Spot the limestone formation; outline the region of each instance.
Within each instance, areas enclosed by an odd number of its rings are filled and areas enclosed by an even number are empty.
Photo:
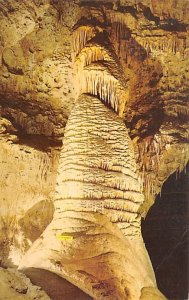
[[[16,270],[12,269],[4,269],[0,268],[0,299],[3,300],[7,299],[11,300],[15,299],[16,300],[23,300],[21,299],[30,300],[34,299],[39,300],[37,299],[46,300],[50,300],[50,299],[47,294],[43,291],[42,291],[40,287],[32,285],[29,279],[23,274],[22,274]]]
[[[188,133],[189,47],[188,37],[189,15],[189,1],[171,0],[167,1],[147,0],[136,1],[132,0],[29,0],[0,0],[0,145],[0,184],[1,188],[0,231],[0,265],[4,268],[11,267],[18,268],[27,273],[28,268],[41,268],[57,274],[70,282],[95,299],[125,300],[165,299],[157,287],[153,270],[141,234],[141,218],[145,216],[152,205],[164,182],[174,172],[183,170],[189,160]],[[21,298],[12,295],[7,286],[7,297]],[[2,275],[11,276],[3,268]]]

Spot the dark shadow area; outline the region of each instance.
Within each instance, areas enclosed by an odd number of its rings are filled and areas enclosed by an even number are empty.
[[[155,203],[149,212],[145,220],[142,224],[142,231],[145,243],[153,265],[156,276],[158,287],[169,300],[184,300],[188,299],[188,286],[189,264],[188,260],[189,256],[189,240],[188,242],[189,223],[189,164],[184,172],[180,174],[173,173],[163,185],[161,196],[158,196]]]
[[[51,272],[43,269],[33,268],[28,268],[23,271],[23,272],[26,276],[30,278],[31,282],[35,285],[40,286],[49,296],[52,300],[92,300],[92,298],[77,287],[72,284],[63,278],[62,278],[54,273]]]

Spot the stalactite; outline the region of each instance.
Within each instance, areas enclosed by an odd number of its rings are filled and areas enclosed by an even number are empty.
[[[155,139],[153,139],[153,144],[156,156],[158,165],[159,163],[159,158],[160,150],[158,142],[157,143]]]
[[[77,73],[79,73],[84,67],[89,65],[94,62],[107,60],[108,61],[113,61],[113,60],[110,54],[102,47],[98,45],[94,44],[89,44],[84,48],[83,48],[76,58],[74,66],[76,74]]]
[[[97,96],[106,104],[110,106],[117,112],[118,112],[121,101],[125,101],[125,93],[118,80],[114,78],[111,74],[109,74],[103,70],[104,71],[94,69],[89,71],[85,70],[82,72],[82,76],[78,75],[78,79],[80,82],[79,93],[90,93]]]
[[[127,18],[125,18],[124,14],[112,11],[107,14],[109,20],[111,24],[111,28],[110,37],[114,45],[117,55],[120,56],[125,60],[127,60],[127,57],[125,57],[126,49],[126,41],[128,37],[129,30],[127,26]]]
[[[90,39],[95,36],[97,31],[96,31],[95,27],[89,26],[91,25],[85,26],[84,25],[79,27],[73,31],[73,50],[75,57],[78,54]]]
[[[99,96],[102,101],[107,105],[112,107],[116,112],[120,111],[120,116],[123,112],[124,108],[128,96],[125,90],[126,83],[122,81],[125,76],[124,76],[123,72],[117,63],[117,58],[115,54],[108,49],[101,45],[101,41],[99,44],[94,37],[96,42],[86,43],[95,36],[96,36],[100,29],[95,28],[89,25],[90,26],[81,26],[74,30],[73,35],[73,39],[74,63],[74,72],[76,75],[76,79],[79,84],[76,88],[77,96],[78,96],[82,93],[90,93],[94,95]],[[95,70],[84,70],[85,67],[89,66],[93,63],[98,61],[105,61],[109,63],[104,65],[102,70],[99,71],[94,69]],[[123,24],[117,24],[117,31],[121,32],[124,36],[126,33]],[[108,74],[107,70],[111,73],[113,74]]]
[[[187,116],[189,116],[189,108],[185,106],[178,105],[173,107],[175,113],[176,112],[178,116],[182,115]]]
[[[112,23],[111,32],[111,36],[115,38],[120,45],[121,40],[125,40],[126,37],[128,33],[128,30],[124,23],[124,20],[121,18],[119,21],[115,22]]]
[[[154,36],[148,37],[146,37],[144,32],[144,38],[141,37],[136,35],[135,39],[143,46],[146,51],[148,56],[152,52],[162,52],[169,51],[175,54],[179,52],[184,56],[184,54],[186,47],[186,40],[187,39],[183,38],[182,34],[177,33],[167,34],[165,37],[165,33],[162,29],[162,31],[158,32],[158,38],[154,38]],[[128,31],[127,30],[127,17],[123,14],[117,11],[109,11],[107,15],[107,16],[109,20],[112,25],[111,36],[114,42],[117,53],[121,53],[122,44],[122,40],[126,38],[125,37]],[[136,21],[134,17],[132,21],[131,20],[132,16],[130,14],[129,17],[130,24],[134,29],[136,25]]]
[[[138,145],[139,153],[138,159],[141,163],[141,167],[139,176],[140,180],[141,187],[145,192],[147,198],[154,198],[155,195],[157,191],[155,185],[154,187],[155,183],[153,176],[154,172],[156,174],[158,171],[159,166],[160,162],[161,153],[165,147],[164,145],[168,142],[163,139],[158,135],[156,135],[152,138],[148,138],[142,143]]]
[[[169,35],[165,37],[164,35],[160,36],[159,35],[158,39],[152,36],[150,38],[144,36],[144,38],[136,36],[136,39],[146,51],[147,52],[147,56],[149,56],[150,53],[156,52],[160,52],[164,53],[165,51],[167,52],[171,52],[174,54],[175,54],[179,52],[183,54],[185,49],[185,45],[184,41],[182,37],[179,38],[178,36],[174,35]]]
[[[124,38],[128,31],[127,30],[127,17],[123,14],[118,12],[110,11],[108,15],[107,13],[107,16],[109,20],[112,25],[112,29],[115,34],[117,38],[117,39]],[[135,23],[134,17],[133,20]],[[132,16],[129,17],[132,18]]]
[[[107,73],[106,68],[98,70],[99,69],[98,65],[91,70],[83,70],[84,66],[88,64],[90,65],[93,59],[100,59],[104,58],[113,60],[105,51],[96,47],[93,49],[88,49],[88,47],[83,48],[83,53],[78,56],[78,60],[76,62],[76,74],[77,80],[80,84],[77,86],[78,90],[77,94],[84,93],[90,93],[97,96],[98,95],[102,101],[111,106],[117,112],[121,103],[125,103],[126,96],[124,90],[121,86],[118,80],[112,75]],[[89,56],[85,55],[89,53]],[[119,97],[119,103],[117,102]]]
[[[81,89],[82,93],[90,93],[97,96],[98,94],[102,101],[109,105],[111,104],[112,108],[117,112],[118,110],[118,106],[117,91],[119,84],[117,80],[109,75],[107,73],[96,70],[92,70],[90,71],[84,71],[84,80],[82,80],[81,85]]]

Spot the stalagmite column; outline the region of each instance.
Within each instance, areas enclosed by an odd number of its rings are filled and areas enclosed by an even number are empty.
[[[50,270],[69,280],[96,299],[124,299],[139,299],[143,287],[156,288],[155,279],[148,256],[143,243],[140,231],[140,217],[138,210],[143,201],[143,197],[138,179],[134,153],[128,133],[123,121],[119,117],[96,98],[84,94],[78,101],[70,116],[67,124],[61,156],[57,182],[54,219],[43,234],[33,245],[26,255],[19,268],[37,267]]]

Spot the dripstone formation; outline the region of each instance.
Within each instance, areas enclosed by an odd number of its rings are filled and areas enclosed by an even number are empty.
[[[189,44],[188,40],[189,18],[189,2],[176,0],[163,1],[149,0],[63,1],[59,0],[7,1],[0,0],[0,53],[1,57],[0,72],[0,163],[1,167],[0,182],[1,189],[0,228],[0,266],[9,270],[1,269],[3,287],[9,298],[13,297],[8,286],[8,277],[16,276],[16,281],[24,282],[27,291],[31,285],[21,272],[34,276],[35,284],[41,284],[34,270],[38,269],[58,275],[67,286],[70,293],[65,299],[82,299],[137,300],[166,299],[158,289],[154,273],[141,233],[141,218],[145,217],[167,178],[176,171],[181,172],[188,162],[189,156],[188,138]],[[34,299],[39,292],[35,288],[35,293],[27,296]],[[53,300],[58,297],[50,291],[49,295]],[[48,299],[47,295],[40,292],[41,299]],[[20,299],[20,295],[14,294],[15,299]],[[79,295],[75,298],[74,287]]]

